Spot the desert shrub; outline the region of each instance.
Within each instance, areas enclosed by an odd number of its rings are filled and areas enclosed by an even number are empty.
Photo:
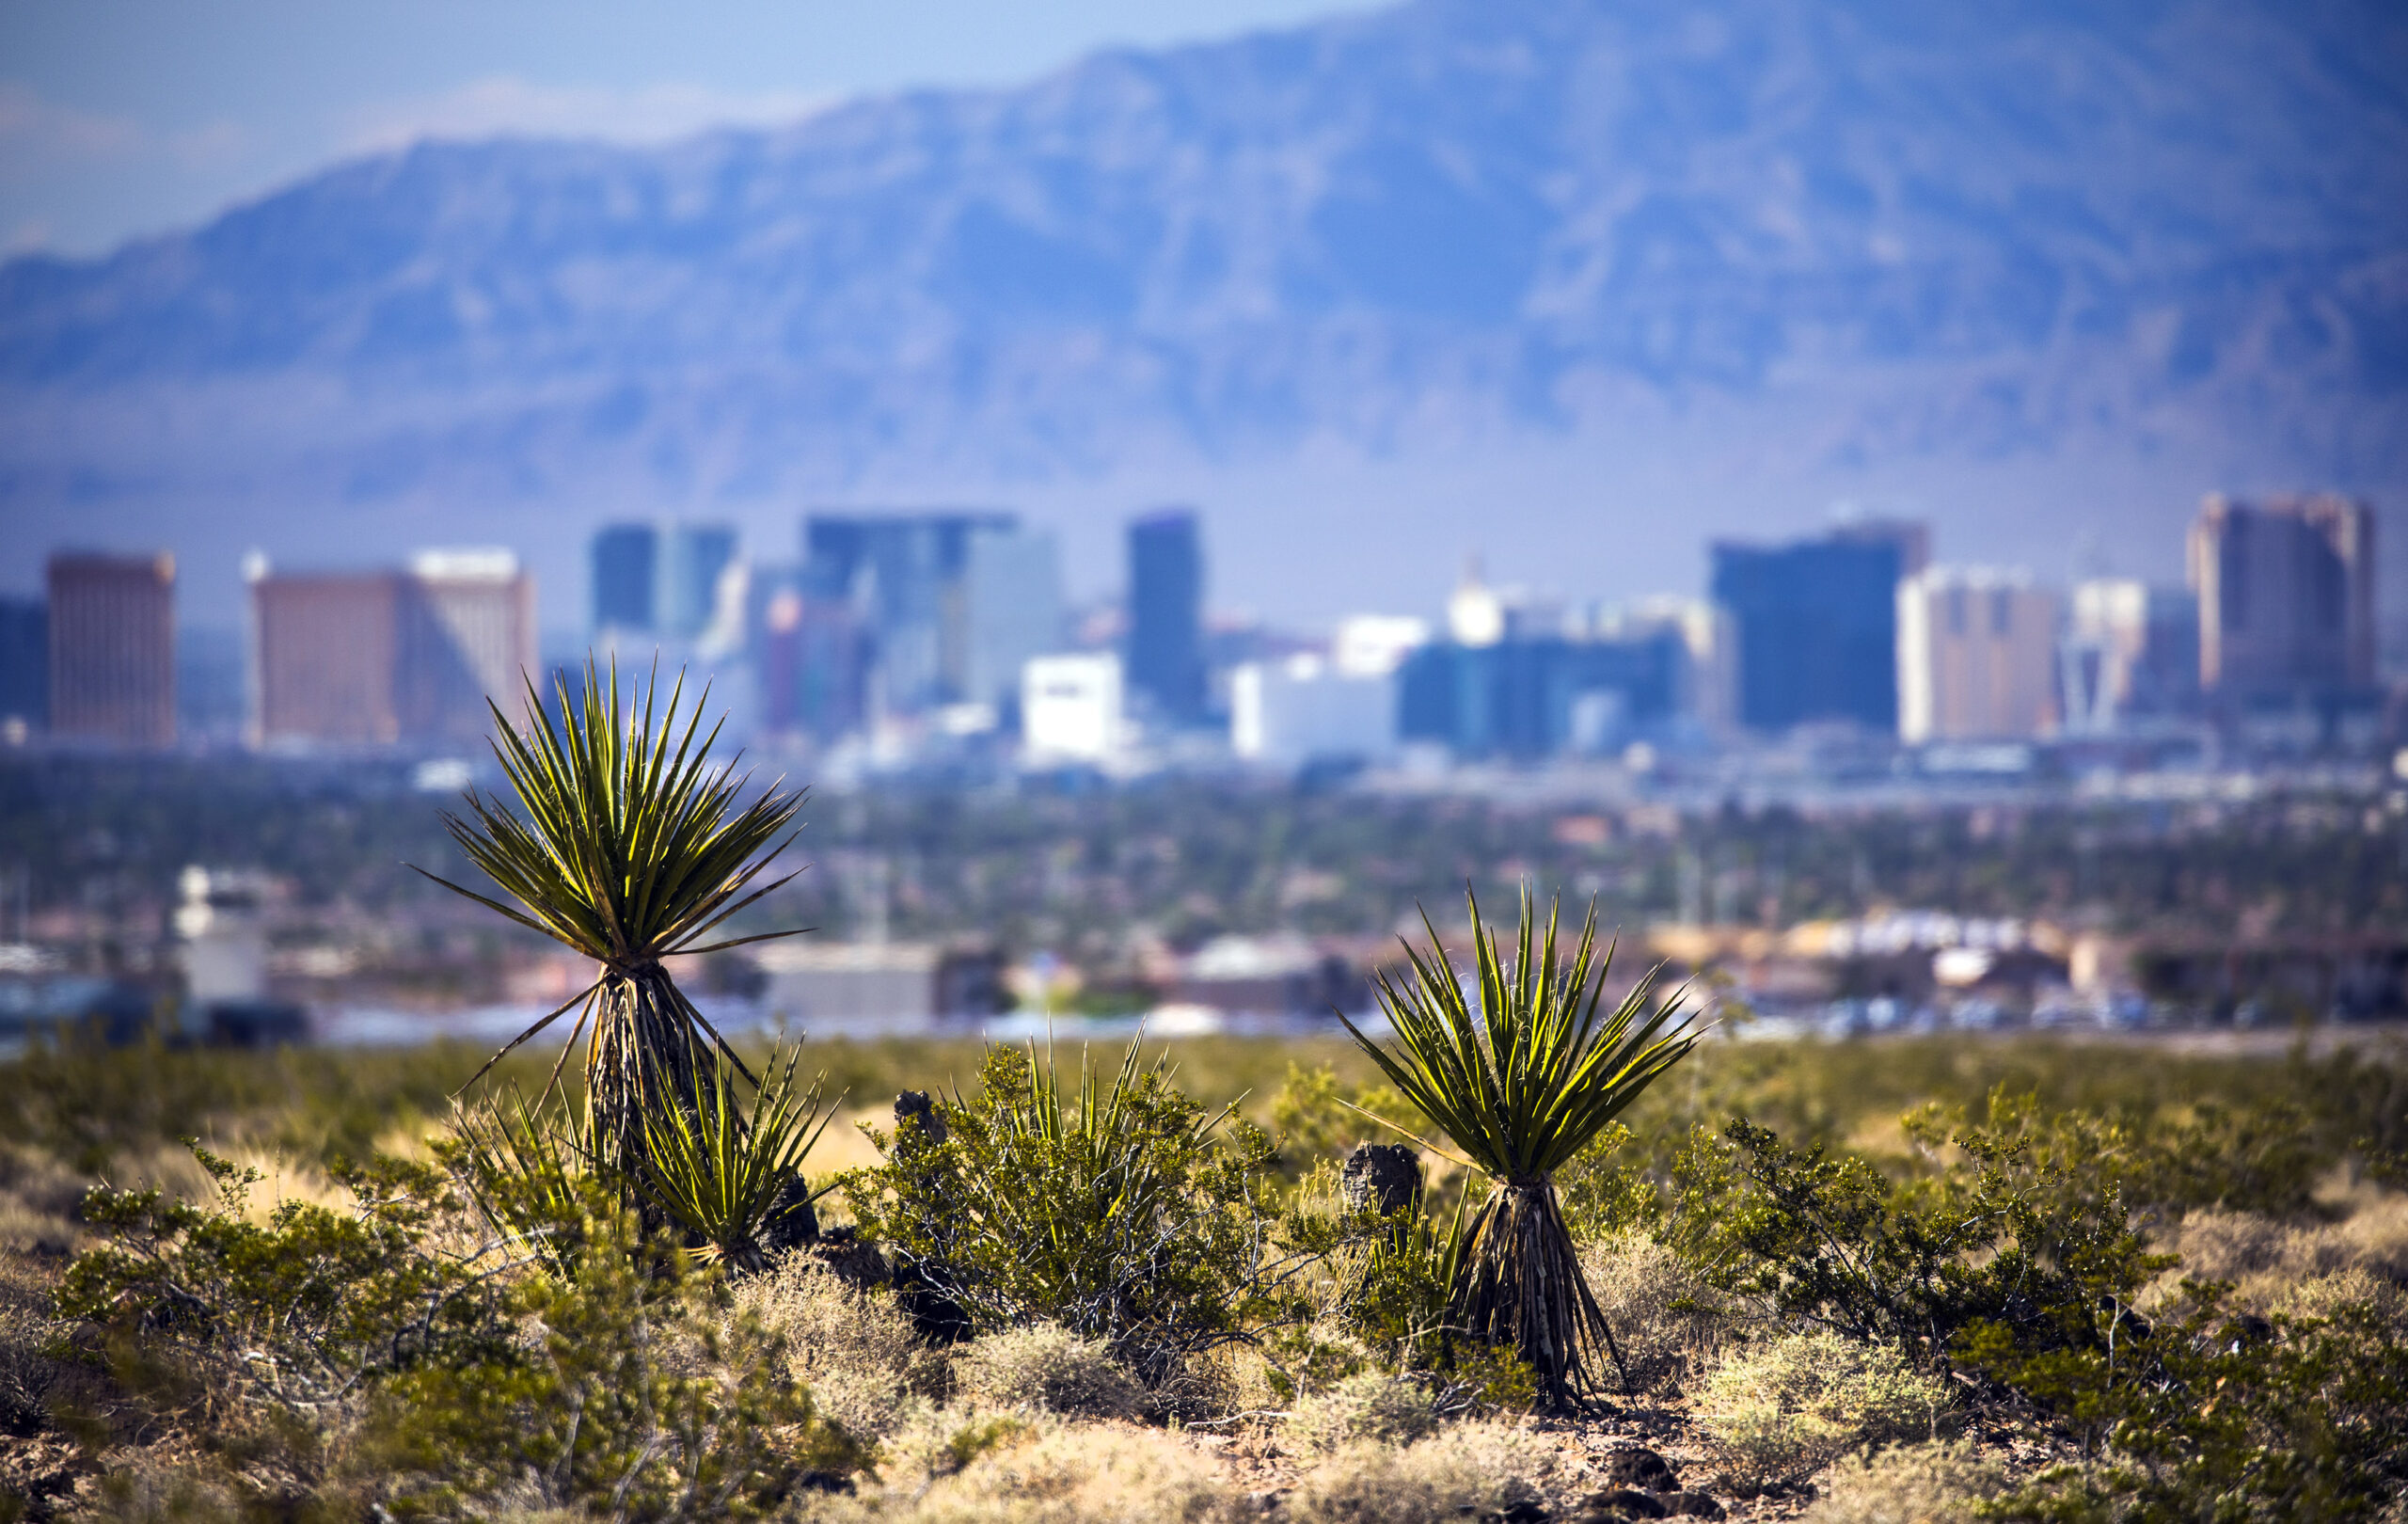
[[[2012,1389],[2080,1444],[2087,1464],[2052,1470],[1999,1504],[2000,1516],[2071,1523],[2099,1518],[2154,1524],[2207,1517],[2350,1519],[2380,1517],[2408,1496],[2408,1366],[2400,1359],[2402,1330],[2396,1314],[2367,1304],[2338,1304],[2321,1318],[2256,1317],[2232,1310],[2223,1285],[2193,1281],[2179,1309],[2168,1309],[2150,1326],[2131,1328],[2115,1347],[2029,1351],[2004,1327],[1980,1325],[1959,1341],[1964,1362]]]
[[[1298,1524],[1432,1524],[1497,1512],[1540,1500],[1555,1466],[1554,1449],[1545,1437],[1503,1422],[1475,1421],[1454,1426],[1408,1446],[1366,1441],[1339,1449],[1302,1476],[1289,1500],[1289,1517]]]
[[[1950,1398],[1942,1379],[1915,1370],[1894,1347],[1845,1339],[1827,1331],[1782,1336],[1733,1348],[1707,1373],[1697,1392],[1696,1417],[1710,1437],[1725,1478],[1734,1487],[1750,1493],[1798,1483],[1853,1450],[1892,1439],[1931,1437]]]
[[[193,1145],[192,1153],[216,1184],[217,1200],[203,1206],[147,1191],[94,1187],[84,1212],[100,1244],[69,1264],[55,1295],[59,1314],[111,1334],[129,1380],[154,1398],[208,1409],[227,1401],[258,1399],[290,1410],[314,1412],[353,1396],[375,1378],[430,1360],[463,1357],[493,1347],[501,1336],[491,1282],[471,1264],[427,1251],[424,1242],[452,1199],[440,1173],[427,1167],[385,1158],[358,1167],[339,1161],[330,1172],[355,1201],[347,1214],[300,1199],[279,1202],[261,1224],[247,1216],[248,1192],[262,1177]]]
[[[1701,1135],[1683,1157],[1681,1209],[1672,1227],[1673,1241],[1716,1288],[1780,1319],[1803,1321],[1855,1339],[1890,1342],[1922,1364],[1945,1363],[1953,1339],[1977,1323],[2006,1326],[2034,1349],[2105,1343],[2134,1294],[2171,1260],[2150,1254],[2109,1173],[2089,1171],[2064,1134],[2040,1121],[2027,1099],[1994,1094],[1988,1126],[1950,1128],[1936,1108],[1904,1118],[1908,1136],[1935,1155],[1952,1145],[1963,1161],[1901,1182],[1862,1157],[1791,1147],[1766,1129],[1735,1119],[1719,1139]]]
[[[957,1352],[953,1364],[955,1389],[959,1398],[988,1408],[1027,1408],[1069,1418],[1133,1418],[1144,1410],[1147,1393],[1099,1341],[1081,1338],[1059,1326],[1042,1324],[996,1331],[976,1339]]]
[[[1893,1447],[1836,1463],[1821,1480],[1821,1495],[1804,1516],[1805,1524],[1955,1524],[1976,1516],[1980,1505],[2004,1494],[2010,1484],[2006,1467],[1963,1441],[1928,1441]]]
[[[1328,1452],[1357,1441],[1409,1443],[1436,1432],[1444,1418],[1430,1384],[1410,1377],[1369,1373],[1346,1378],[1329,1389],[1299,1401],[1289,1415],[1283,1432],[1311,1449]]]
[[[1162,1432],[1119,1425],[1068,1425],[1053,1420],[923,1411],[881,1451],[879,1468],[854,1497],[820,1495],[800,1500],[800,1517],[828,1524],[874,1519],[885,1524],[1197,1524],[1232,1516],[1212,1461]]]
[[[817,1414],[807,1392],[787,1380],[782,1341],[753,1318],[727,1318],[714,1303],[718,1281],[665,1241],[643,1238],[632,1215],[615,1214],[587,1223],[582,1237],[589,1246],[573,1279],[546,1275],[523,1276],[509,1290],[515,1340],[471,1357],[414,1366],[381,1385],[367,1451],[395,1516],[452,1516],[505,1496],[537,1507],[603,1507],[627,1519],[739,1516],[774,1505],[813,1473],[848,1473],[863,1457],[857,1444]]]
[[[1645,1230],[1627,1230],[1584,1246],[1583,1266],[1608,1324],[1613,1329],[1633,1392],[1650,1391],[1677,1381],[1712,1350],[1733,1320],[1694,1263]]]
[[[1249,1322],[1267,1316],[1278,1272],[1270,1257],[1269,1138],[1228,1111],[1211,1114],[1173,1086],[1166,1059],[1146,1068],[1133,1040],[1110,1081],[1086,1068],[1066,1106],[1051,1057],[1000,1046],[988,1051],[977,1093],[939,1102],[946,1135],[941,1142],[914,1123],[875,1137],[885,1163],[848,1178],[846,1195],[863,1233],[885,1243],[967,1312],[980,1332],[1047,1321],[1102,1342],[1150,1383],[1169,1379],[1184,1357],[1243,1336]]]
[[[881,1437],[901,1420],[900,1395],[943,1396],[950,1382],[943,1358],[922,1343],[890,1294],[848,1286],[806,1254],[788,1254],[768,1273],[740,1278],[731,1288],[736,1316],[752,1319],[781,1341],[787,1377],[810,1390],[819,1411],[851,1434],[866,1439]]]
[[[1392,1142],[1395,1135],[1366,1116],[1366,1112],[1410,1128],[1422,1119],[1399,1092],[1385,1084],[1348,1085],[1340,1081],[1334,1066],[1325,1063],[1308,1069],[1291,1061],[1270,1108],[1282,1167],[1293,1177],[1310,1169],[1317,1162],[1338,1158],[1364,1141]]]

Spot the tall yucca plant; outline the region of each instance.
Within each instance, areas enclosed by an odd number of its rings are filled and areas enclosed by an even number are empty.
[[[1493,1183],[1455,1267],[1448,1308],[1450,1326],[1478,1341],[1513,1348],[1534,1371],[1543,1397],[1558,1406],[1576,1405],[1595,1391],[1588,1362],[1599,1343],[1611,1348],[1611,1333],[1581,1270],[1553,1186],[1553,1176],[1699,1040],[1674,1001],[1648,1014],[1654,976],[1642,980],[1616,1008],[1600,1014],[1610,947],[1598,954],[1594,902],[1569,960],[1558,956],[1558,909],[1551,905],[1542,938],[1530,897],[1525,891],[1512,963],[1468,894],[1478,976],[1475,1009],[1425,914],[1432,945],[1426,953],[1405,943],[1409,976],[1378,976],[1374,991],[1398,1040],[1395,1054],[1345,1024],[1404,1096],[1432,1119]]]
[[[469,1082],[573,1008],[579,1011],[567,1046],[591,1028],[584,1054],[587,1144],[597,1165],[628,1188],[642,1180],[649,1154],[646,1121],[668,1108],[691,1109],[717,1048],[750,1081],[752,1077],[673,979],[662,960],[797,933],[789,929],[705,943],[707,934],[793,876],[752,886],[786,844],[803,796],[772,790],[739,806],[749,777],[712,768],[706,759],[721,727],[698,738],[704,698],[680,722],[682,674],[657,718],[657,675],[624,705],[615,662],[605,676],[589,659],[578,693],[557,682],[561,716],[555,721],[529,682],[527,728],[515,727],[489,699],[496,728],[494,751],[525,815],[470,790],[467,818],[446,813],[445,824],[461,848],[521,909],[429,874],[434,881],[569,946],[600,965],[595,982],[515,1037]]]

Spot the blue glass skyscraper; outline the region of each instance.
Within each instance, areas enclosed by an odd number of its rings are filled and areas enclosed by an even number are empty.
[[[1896,587],[1903,575],[1919,568],[1920,526],[1846,528],[1823,539],[1769,547],[1719,543],[1712,547],[1712,596],[1730,615],[1735,635],[1738,722],[1758,730],[1776,732],[1811,721],[1849,722],[1881,733],[1894,732],[1897,719]]]
[[[1128,531],[1130,629],[1128,643],[1128,674],[1131,690],[1146,696],[1157,715],[1180,723],[1201,720],[1205,709],[1206,681],[1202,636],[1203,558],[1196,517],[1193,510],[1176,509],[1149,514],[1132,522]]]

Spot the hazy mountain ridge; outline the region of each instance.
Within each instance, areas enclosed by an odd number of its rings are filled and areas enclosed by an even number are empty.
[[[2408,21],[2380,4],[2019,4],[1941,14],[1887,0],[1425,4],[1225,44],[1101,56],[1021,90],[920,93],[843,106],[782,132],[723,132],[656,151],[535,142],[434,145],[341,166],[194,230],[81,263],[29,258],[0,269],[0,500],[19,508],[284,492],[374,502],[758,501],[910,478],[1005,484],[1112,473],[1134,458],[1254,463],[1303,448],[1391,453],[1446,442],[1560,437],[1617,420],[1778,412],[1780,426],[1731,430],[1730,449],[1846,468],[1902,455],[2035,456],[2098,441],[2207,438],[2240,465],[2363,487],[2408,480]]]

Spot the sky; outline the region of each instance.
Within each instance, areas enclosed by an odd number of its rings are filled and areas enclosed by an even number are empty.
[[[688,0],[676,5],[619,0],[0,0],[0,252],[101,253],[133,238],[188,225],[335,160],[427,136],[566,135],[650,142],[721,124],[785,121],[845,98],[911,87],[1003,85],[1033,78],[1099,48],[1211,40],[1367,7],[1316,0]]]

